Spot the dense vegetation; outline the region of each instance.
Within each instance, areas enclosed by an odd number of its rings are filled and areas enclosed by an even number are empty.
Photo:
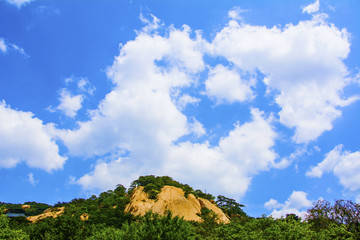
[[[218,224],[216,220],[217,216],[210,209],[203,208],[200,215],[204,221],[199,223],[186,221],[178,217],[173,217],[170,212],[165,216],[160,216],[149,212],[143,217],[136,217],[124,212],[125,206],[129,201],[131,191],[138,186],[149,186],[147,191],[154,191],[154,198],[163,185],[170,185],[187,189],[188,194],[196,192],[187,185],[183,185],[167,177],[144,176],[133,182],[128,192],[122,185],[118,185],[115,190],[111,190],[102,193],[98,196],[93,196],[87,199],[75,199],[67,203],[59,203],[55,206],[65,206],[65,213],[56,218],[47,218],[31,224],[25,217],[8,218],[3,213],[5,208],[14,205],[4,204],[0,209],[0,239],[115,239],[223,239],[360,239],[360,205],[349,201],[342,200],[336,201],[333,205],[326,201],[318,201],[308,212],[307,218],[303,220],[296,216],[291,214],[281,219],[274,219],[270,217],[252,218],[246,215],[242,209],[244,206],[231,199],[218,195],[216,203],[231,219],[231,224]],[[28,203],[33,205],[35,210],[44,207],[42,204]],[[88,217],[84,219],[84,212]]]
[[[195,190],[189,186],[190,185],[180,183],[172,179],[171,177],[167,176],[159,176],[150,175],[146,176],[140,176],[138,180],[133,181],[131,185],[130,186],[129,192],[130,192],[135,188],[140,186],[144,187],[144,191],[148,194],[150,199],[156,199],[158,194],[160,193],[162,187],[166,185],[168,186],[172,186],[180,188],[185,192],[185,197],[187,197],[190,193],[196,195],[194,196],[199,197],[210,200],[214,200],[216,196],[210,195],[212,194],[205,193],[200,190]]]
[[[15,204],[7,203],[0,202],[0,207],[3,206],[7,209],[6,213],[22,213],[27,216],[34,216],[43,213],[43,211],[53,206],[47,204],[34,202],[26,202],[23,204]],[[28,205],[28,208],[23,208],[23,205]]]

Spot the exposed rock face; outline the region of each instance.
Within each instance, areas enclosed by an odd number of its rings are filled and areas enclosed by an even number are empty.
[[[153,213],[157,213],[163,215],[168,211],[172,212],[172,215],[182,217],[186,220],[191,221],[195,221],[199,222],[203,220],[199,216],[202,207],[205,207],[215,212],[218,217],[218,223],[229,223],[230,221],[220,208],[219,208],[213,203],[206,199],[200,198],[196,198],[193,194],[189,194],[187,198],[184,195],[184,191],[179,188],[171,186],[164,186],[158,196],[157,200],[149,199],[148,195],[144,192],[143,187],[139,187],[134,190],[131,197],[130,203],[125,207],[125,212],[129,212],[135,215],[145,215],[145,213],[151,210]]]
[[[45,212],[39,215],[27,217],[28,220],[32,222],[35,222],[48,217],[52,217],[55,218],[63,214],[65,207],[59,207],[55,208],[50,208],[44,211]]]

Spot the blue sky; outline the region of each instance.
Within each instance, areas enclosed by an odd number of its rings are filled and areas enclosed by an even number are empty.
[[[216,195],[226,195],[246,205],[245,211],[252,216],[271,215],[278,217],[287,213],[295,213],[302,216],[311,203],[321,198],[331,201],[338,199],[360,200],[360,145],[359,141],[360,85],[359,61],[360,51],[360,34],[357,22],[360,5],[358,1],[183,1],[79,1],[1,0],[0,5],[0,182],[1,189],[0,202],[14,202],[37,201],[51,204],[100,193],[113,188],[120,183],[126,186],[138,176],[152,174],[170,176],[177,180]]]

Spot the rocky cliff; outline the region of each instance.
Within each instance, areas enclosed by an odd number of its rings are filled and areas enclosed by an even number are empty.
[[[203,206],[215,212],[218,218],[218,223],[229,223],[230,221],[220,208],[219,208],[213,203],[206,199],[200,198],[196,198],[193,194],[189,194],[186,198],[184,195],[184,191],[179,188],[171,186],[164,186],[161,191],[158,195],[157,199],[149,199],[148,195],[144,191],[143,187],[138,187],[133,190],[131,197],[130,203],[125,207],[125,212],[129,212],[135,215],[139,215],[143,216],[146,212],[151,211],[158,214],[163,215],[168,211],[169,211],[175,216],[183,217],[185,220],[198,222],[203,221],[199,215]]]

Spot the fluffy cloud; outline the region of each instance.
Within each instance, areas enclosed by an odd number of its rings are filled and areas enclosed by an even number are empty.
[[[178,179],[182,179],[187,182],[193,182],[204,189],[210,190],[214,193],[219,193],[219,188],[232,196],[239,197],[243,196],[249,187],[252,177],[260,172],[275,167],[275,162],[276,154],[272,149],[276,135],[270,124],[271,119],[264,118],[263,113],[256,109],[251,110],[252,120],[241,125],[237,125],[230,131],[228,135],[220,140],[218,146],[210,146],[207,142],[200,144],[195,144],[188,142],[184,142],[174,146],[170,150],[164,166],[164,172],[169,173]]]
[[[235,196],[241,196],[246,192],[253,176],[259,172],[274,168],[276,155],[272,149],[277,135],[271,126],[271,117],[267,119],[259,109],[251,109],[252,120],[243,124],[236,124],[226,137],[222,138],[217,146],[211,146],[208,142],[194,143],[187,141],[176,142],[181,138],[192,133],[196,136],[203,136],[206,132],[201,123],[192,116],[186,116],[181,111],[186,104],[199,101],[180,91],[197,83],[196,74],[204,70],[203,53],[203,41],[199,35],[194,38],[190,37],[191,30],[185,26],[181,29],[170,28],[167,37],[140,31],[136,39],[125,44],[112,66],[108,68],[108,75],[115,85],[114,89],[106,95],[97,110],[92,111],[90,121],[80,122],[77,130],[62,130],[58,133],[72,155],[87,156],[99,156],[99,160],[93,171],[74,181],[89,190],[96,188],[102,190],[113,187],[121,181],[125,183],[138,176],[146,174],[169,175],[179,180],[214,192],[225,186],[225,191]],[[115,157],[104,157],[114,153]]]
[[[236,197],[244,196],[254,175],[272,168],[282,168],[287,166],[290,160],[275,162],[277,155],[273,149],[277,135],[271,125],[272,116],[268,117],[258,109],[251,109],[251,120],[242,124],[238,123],[216,145],[211,145],[206,141],[196,143],[182,139],[187,135],[201,136],[207,133],[202,124],[192,116],[184,115],[183,109],[190,103],[199,103],[198,99],[190,96],[185,90],[199,85],[197,77],[205,68],[203,57],[205,53],[226,58],[232,67],[219,65],[210,69],[208,77],[204,83],[205,94],[219,102],[251,101],[254,97],[252,90],[256,81],[240,76],[253,76],[260,70],[266,77],[264,81],[268,90],[276,93],[275,101],[281,108],[279,114],[280,122],[286,126],[295,129],[294,142],[303,143],[316,139],[323,132],[332,128],[332,121],[341,115],[339,108],[353,101],[340,98],[341,90],[351,82],[347,77],[347,70],[342,60],[346,58],[349,51],[349,44],[347,32],[327,23],[320,17],[315,17],[311,20],[300,22],[296,25],[290,24],[283,28],[275,27],[271,28],[241,24],[233,20],[217,34],[211,44],[203,40],[199,32],[193,33],[187,25],[179,29],[170,27],[162,37],[157,31],[162,25],[160,20],[153,16],[151,21],[142,19],[147,25],[140,31],[135,39],[123,45],[112,66],[107,69],[107,74],[115,86],[91,113],[90,121],[78,122],[79,128],[72,130],[59,130],[58,134],[68,148],[70,155],[96,157],[100,158],[93,171],[74,181],[86,189],[97,188],[103,190],[115,186],[122,179],[146,174],[169,175],[179,180],[216,193],[220,189]],[[306,200],[306,193],[294,192],[275,214],[280,211],[308,206],[309,201],[305,201],[305,205],[298,207],[296,199]]]
[[[63,112],[66,116],[71,117],[75,117],[78,110],[82,108],[83,95],[71,95],[71,94],[68,90],[64,89],[62,89],[60,93],[60,95],[59,99],[60,103],[57,109]]]
[[[275,218],[279,218],[284,217],[288,214],[295,214],[300,217],[304,219],[306,215],[306,209],[303,208],[308,208],[312,206],[312,201],[307,198],[307,193],[306,193],[302,191],[293,191],[289,198],[284,202],[286,203],[280,203],[276,200],[275,199],[271,199],[267,202],[263,206],[268,209],[273,209],[272,213],[270,215]]]
[[[352,152],[343,150],[343,145],[338,145],[326,155],[325,159],[316,166],[311,168],[306,174],[307,176],[312,177],[316,177],[321,178],[323,174],[331,172],[339,178],[341,184],[346,188],[352,191],[356,191],[360,189],[360,151]]]
[[[226,67],[221,65],[217,65],[216,67],[210,70],[208,79],[205,81],[205,85],[206,89],[205,94],[210,97],[214,97],[218,103],[225,102],[233,103],[234,102],[242,102],[247,100],[251,100],[255,97],[251,89],[254,84],[254,80],[246,80],[242,79],[238,73],[233,69],[231,70]]]
[[[69,148],[72,155],[101,155],[119,148],[134,151],[138,148],[143,149],[143,155],[154,150],[152,144],[159,143],[168,145],[173,141],[184,135],[191,133],[186,116],[182,114],[174,103],[171,95],[172,89],[190,85],[194,81],[186,72],[193,73],[204,68],[201,53],[198,53],[198,40],[189,38],[189,29],[185,28],[181,30],[172,29],[167,39],[160,36],[140,33],[136,39],[125,44],[122,48],[120,54],[115,60],[114,64],[108,69],[108,76],[116,86],[104,99],[97,110],[93,111],[91,120],[87,122],[81,122],[78,130],[72,131],[64,131],[62,137],[65,143]],[[157,66],[156,61],[165,61],[166,66],[162,67]]]
[[[25,5],[30,2],[34,0],[7,0],[8,3],[9,1],[9,3],[14,5],[19,8],[20,8],[24,5]]]
[[[281,108],[279,115],[281,123],[290,128],[295,128],[294,142],[305,143],[317,138],[325,131],[332,129],[332,122],[341,115],[340,107],[349,104],[356,99],[345,100],[341,98],[342,89],[350,83],[347,69],[343,61],[347,56],[350,50],[349,35],[345,29],[339,30],[333,25],[327,23],[322,15],[316,15],[312,20],[302,21],[295,25],[289,24],[282,28],[275,26],[271,28],[250,25],[231,20],[228,25],[219,32],[208,49],[213,55],[225,57],[243,71],[254,73],[259,70],[266,76],[264,80],[269,92],[273,90],[277,93],[275,101]]]
[[[62,168],[67,158],[60,156],[58,147],[54,141],[50,136],[47,130],[50,126],[42,124],[42,121],[34,117],[32,113],[14,110],[1,101],[0,106],[0,167],[11,168],[9,167],[14,167],[21,162],[25,162],[28,166],[42,169],[49,171]]]
[[[265,119],[260,111],[253,109],[252,112],[253,117],[252,121],[236,126],[229,134],[221,140],[218,146],[212,147],[207,142],[195,144],[187,141],[175,145],[170,143],[165,144],[154,138],[152,141],[147,143],[150,149],[138,143],[137,149],[133,150],[128,158],[120,158],[108,161],[100,161],[91,173],[85,175],[75,182],[79,184],[86,190],[114,188],[117,183],[130,183],[130,181],[141,175],[148,174],[169,175],[181,181],[192,184],[199,188],[206,189],[214,193],[221,193],[225,192],[235,197],[240,197],[244,195],[250,184],[252,177],[261,171],[267,170],[275,166],[275,161],[276,155],[272,149],[276,135],[272,129],[270,123],[270,119]]]
[[[304,7],[303,6],[302,12],[305,13],[311,14],[316,12],[319,11],[320,5],[320,4],[319,0],[316,0],[315,2]]]

